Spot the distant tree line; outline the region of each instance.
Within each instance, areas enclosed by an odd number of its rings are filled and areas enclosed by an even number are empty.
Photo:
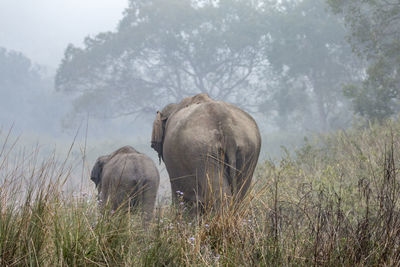
[[[53,123],[53,119],[57,116],[61,119],[66,105],[65,101],[60,106],[61,97],[54,92],[53,87],[52,75],[48,75],[43,67],[33,63],[27,56],[19,52],[0,47],[0,104],[1,108],[0,119],[0,130],[6,130],[14,124],[16,129],[32,130],[38,130],[55,131],[58,127]]]
[[[351,122],[352,112],[370,118],[382,118],[395,113],[398,84],[398,69],[391,64],[396,60],[394,42],[392,47],[388,47],[390,41],[382,43],[378,52],[374,50],[379,41],[369,41],[368,36],[361,35],[367,29],[361,29],[356,25],[364,25],[364,9],[360,7],[356,16],[351,15],[357,5],[341,0],[316,1],[312,0],[221,0],[217,1],[173,0],[130,0],[116,31],[101,33],[93,37],[87,37],[82,48],[69,45],[66,50],[55,79],[56,89],[74,95],[74,114],[90,114],[103,119],[127,115],[148,114],[170,102],[177,102],[183,97],[204,92],[216,99],[232,102],[252,112],[262,114],[281,129],[291,129],[328,130],[345,127]],[[379,18],[388,18],[388,14],[377,15],[373,10],[391,1],[360,1]],[[366,26],[370,32],[383,33],[371,22]],[[392,26],[393,41],[398,40],[398,27]],[[351,44],[363,56],[357,57],[352,51]],[[377,112],[373,110],[382,109],[382,104],[387,110]],[[373,94],[380,96],[379,100],[374,100]],[[345,36],[350,36],[350,44]]]
[[[345,95],[352,101],[354,110],[357,114],[371,120],[381,120],[397,114],[400,110],[400,2],[397,0],[355,0],[351,1],[341,0],[327,0],[333,12],[343,17],[346,25],[350,32],[349,36],[349,40],[354,50],[358,55],[362,59],[366,62],[367,66],[362,80],[358,83],[353,83],[346,86],[345,91]]]

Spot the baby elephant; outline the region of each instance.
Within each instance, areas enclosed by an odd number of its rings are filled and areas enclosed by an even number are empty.
[[[125,146],[108,155],[99,157],[94,166],[91,173],[91,180],[95,183],[98,190],[98,195],[101,209],[107,202],[114,211],[120,207],[129,207],[133,209],[140,207],[143,213],[146,213],[146,219],[150,219],[153,213],[155,203],[160,180],[158,171],[152,160],[147,156],[137,151],[133,148],[129,146]]]

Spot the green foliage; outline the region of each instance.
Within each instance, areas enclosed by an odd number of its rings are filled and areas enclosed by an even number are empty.
[[[400,77],[399,73],[400,59],[400,5],[398,1],[394,0],[363,1],[363,0],[350,1],[336,0],[328,0],[328,2],[334,12],[344,16],[346,24],[351,34],[349,39],[354,49],[362,59],[368,62],[368,67],[365,79],[361,84],[355,85],[351,85],[347,90],[347,95],[353,102],[355,112],[368,119],[383,121],[381,120],[397,114],[400,108],[399,103]]]
[[[265,177],[269,177],[270,184],[269,192],[263,195],[269,200],[264,200],[272,210],[270,216],[271,224],[280,243],[281,252],[293,265],[304,264],[327,265],[332,266],[357,264],[362,265],[398,264],[400,260],[398,242],[400,237],[397,232],[400,228],[399,205],[400,182],[396,168],[398,163],[400,143],[400,123],[388,121],[384,126],[372,125],[368,128],[354,129],[316,138],[312,142],[308,141],[293,157],[289,156],[283,158],[278,164],[267,162],[259,171],[260,182]]]
[[[278,112],[278,120],[282,129],[296,123],[301,128],[317,130],[328,130],[347,126],[348,116],[348,105],[342,93],[341,85],[352,79],[356,74],[357,65],[352,56],[350,47],[345,40],[345,29],[341,20],[325,11],[327,6],[323,1],[305,0],[303,1],[282,1],[278,9],[270,14],[269,20],[271,25],[270,32],[272,40],[268,55],[268,59],[274,69],[280,76],[281,82],[272,98],[275,108]],[[271,105],[270,101],[266,101],[266,105]]]

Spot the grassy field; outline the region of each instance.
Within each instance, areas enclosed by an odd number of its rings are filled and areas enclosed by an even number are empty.
[[[280,266],[298,266],[321,265],[327,266],[370,265],[398,266],[400,262],[400,181],[398,170],[400,155],[400,122],[388,122],[384,125],[372,125],[314,138],[294,153],[288,153],[279,161],[268,161],[259,164],[251,191],[241,205],[226,207],[217,212],[210,212],[197,219],[184,217],[184,207],[163,206],[156,209],[154,220],[143,227],[141,219],[137,215],[114,213],[98,214],[96,198],[79,192],[67,193],[62,189],[72,171],[67,160],[58,160],[53,154],[43,161],[37,160],[36,152],[10,153],[14,148],[9,144],[0,150],[0,266]]]

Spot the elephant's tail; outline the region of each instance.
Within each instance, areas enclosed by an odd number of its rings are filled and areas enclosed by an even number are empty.
[[[236,148],[238,148],[234,145],[228,145],[225,152],[224,159],[225,164],[224,171],[225,173],[226,171],[226,176],[231,187],[232,195],[236,195],[239,189],[238,190],[237,178],[238,172],[237,165]]]
[[[240,181],[238,184],[238,178],[241,172],[240,155],[240,149],[235,139],[230,135],[226,135],[223,133],[230,133],[234,131],[230,126],[225,124],[220,124],[219,127],[219,137],[220,145],[218,153],[220,158],[223,163],[223,176],[227,181],[229,185],[232,196],[236,196],[239,191],[240,193]]]
[[[243,198],[249,187],[251,182],[252,174],[251,169],[254,169],[252,165],[253,159],[252,157],[246,157],[244,152],[241,147],[235,144],[230,145],[226,146],[225,155],[224,154],[225,160],[224,159],[225,165],[224,171],[229,183],[231,187],[232,195],[239,198]]]

